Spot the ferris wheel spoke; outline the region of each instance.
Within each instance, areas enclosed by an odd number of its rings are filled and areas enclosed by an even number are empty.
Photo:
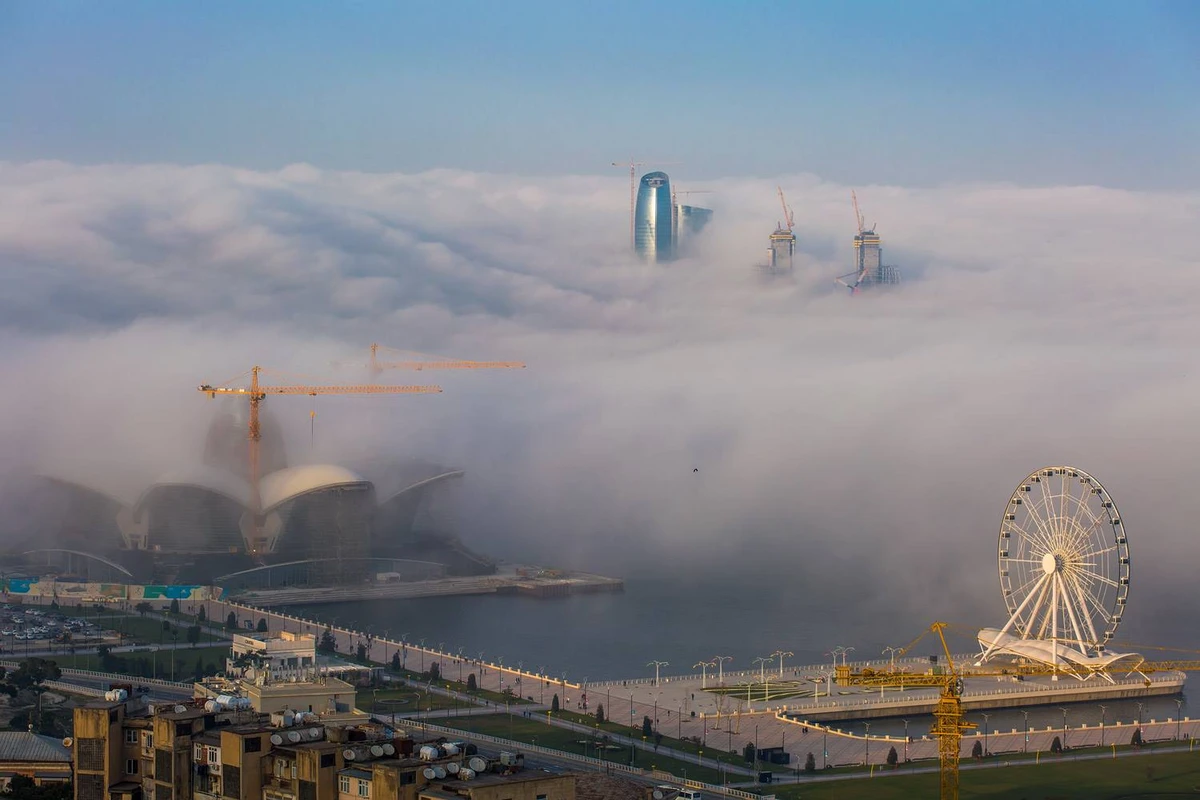
[[[1100,621],[1105,630],[1109,631],[1112,624],[1112,612],[1085,586],[1080,586],[1084,596],[1094,609],[1096,618]]]
[[[1037,507],[1027,506],[1028,512],[1028,519],[1032,520],[1037,529],[1036,531],[1027,530],[1022,526],[1013,521],[1006,520],[1006,524],[1024,535],[1033,546],[1042,548],[1046,551],[1052,550],[1050,531],[1046,528],[1039,514]]]
[[[1050,548],[1045,540],[1035,531],[1028,531],[1014,521],[1005,519],[1004,524],[1004,530],[1017,533],[1030,547],[1030,549],[1040,552],[1048,552]]]
[[[1095,523],[1098,519],[1093,513],[1091,508],[1087,502],[1088,497],[1097,495],[1092,495],[1090,488],[1088,494],[1079,499],[1079,505],[1072,520],[1073,523],[1077,528],[1080,524],[1080,516],[1086,513],[1087,517]]]
[[[1045,527],[1048,533],[1048,539],[1052,547],[1056,544],[1057,529],[1051,524],[1055,519],[1053,502],[1050,494],[1047,489],[1047,481],[1043,480],[1039,480],[1039,484],[1043,498],[1043,502],[1042,506],[1045,511]]]
[[[1012,595],[1026,595],[1025,590],[1026,588],[1030,587],[1046,578],[1046,573],[1039,574],[1032,577],[1014,591]],[[1028,594],[1033,594],[1032,589]]]
[[[1091,535],[1098,527],[1102,520],[1097,517],[1090,526],[1085,530],[1080,532],[1075,540],[1080,543],[1080,546],[1088,546],[1091,542]],[[1072,557],[1077,557],[1081,551],[1078,546],[1069,551]]]
[[[1060,593],[1062,597],[1064,607],[1072,629],[1075,633],[1076,645],[1082,654],[1086,655],[1086,645],[1091,644],[1091,640],[1087,639],[1085,632],[1079,621],[1080,616],[1086,617],[1086,609],[1075,607],[1074,601],[1067,576],[1058,575]],[[1082,613],[1076,615],[1077,610]]]
[[[1080,581],[1080,585],[1081,589],[1095,611],[1097,618],[1103,621],[1106,629],[1110,623],[1112,615],[1109,605],[1104,602],[1102,597],[1105,592],[1101,591],[1099,596],[1094,592],[1092,586],[1085,581]]]
[[[1080,582],[1071,578],[1070,583],[1079,605],[1078,606],[1086,623],[1087,629],[1091,636],[1091,644],[1098,644],[1099,642],[1093,622]]]

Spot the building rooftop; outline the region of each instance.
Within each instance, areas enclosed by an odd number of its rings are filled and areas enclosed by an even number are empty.
[[[58,739],[29,732],[0,732],[0,762],[60,762],[71,763],[71,750]]]

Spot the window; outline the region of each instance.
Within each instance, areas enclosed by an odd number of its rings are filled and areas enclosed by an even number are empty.
[[[334,767],[336,764],[336,756],[332,753],[325,753],[320,756],[320,768],[325,768]]]
[[[128,775],[134,775],[138,774],[139,768],[139,759],[126,759],[125,772]]]
[[[203,762],[205,759],[205,747],[198,743],[194,745],[194,751],[193,760],[197,762]]]
[[[350,792],[350,778],[342,774],[339,778],[339,792],[349,794]]]
[[[262,748],[262,741],[258,738],[248,738],[244,740],[244,752],[248,753],[255,752],[260,752]]]
[[[371,785],[369,781],[360,779],[358,781],[358,796],[364,798],[370,798],[370,791]]]
[[[137,744],[139,738],[137,729],[127,729],[125,732],[125,742],[128,744]]]
[[[147,749],[153,748],[154,741],[153,738],[153,733],[147,732],[144,737],[143,742],[143,747]]]
[[[220,759],[220,752],[218,748],[211,746],[207,747],[207,761],[210,763],[218,763]]]

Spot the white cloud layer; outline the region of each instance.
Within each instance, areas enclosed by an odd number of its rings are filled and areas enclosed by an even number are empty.
[[[1167,624],[1161,603],[1194,584],[1195,399],[1200,273],[1188,234],[1200,208],[1200,194],[1005,186],[859,187],[860,200],[908,282],[897,291],[849,298],[833,285],[833,276],[849,271],[852,221],[848,189],[805,174],[782,179],[799,226],[801,265],[792,280],[763,281],[752,270],[779,215],[773,181],[731,179],[705,184],[716,215],[695,257],[663,268],[640,265],[626,254],[628,184],[617,177],[538,178],[442,171],[414,175],[328,172],[300,164],[271,174],[216,166],[101,166],[0,163],[0,334],[6,340],[0,430],[11,467],[82,472],[125,493],[182,459],[197,457],[209,407],[194,386],[223,380],[258,363],[338,382],[361,382],[367,374],[329,368],[372,342],[468,358],[526,360],[529,370],[501,374],[412,373],[388,378],[444,385],[440,397],[271,399],[295,457],[334,458],[412,452],[469,469],[466,539],[486,550],[598,566],[722,570],[768,597],[775,582],[800,582],[915,631],[910,614],[961,614],[963,623],[992,623],[1002,610],[994,573],[996,530],[1008,495],[1026,473],[1049,463],[1073,463],[1103,480],[1126,516],[1134,557],[1129,624]],[[309,410],[318,411],[317,435],[310,440]]]

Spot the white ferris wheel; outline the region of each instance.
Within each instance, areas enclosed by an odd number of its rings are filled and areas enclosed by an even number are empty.
[[[1105,646],[1113,637],[1124,615],[1129,590],[1130,556],[1124,524],[1110,495],[1094,477],[1071,466],[1044,467],[1026,477],[1010,498],[1001,525],[998,542],[998,564],[1000,585],[1009,616],[1006,625],[992,637],[984,657],[996,649],[1022,652],[1042,650],[1057,664],[1062,656],[1078,662],[1105,656]],[[1026,647],[1002,647],[1001,641]]]

